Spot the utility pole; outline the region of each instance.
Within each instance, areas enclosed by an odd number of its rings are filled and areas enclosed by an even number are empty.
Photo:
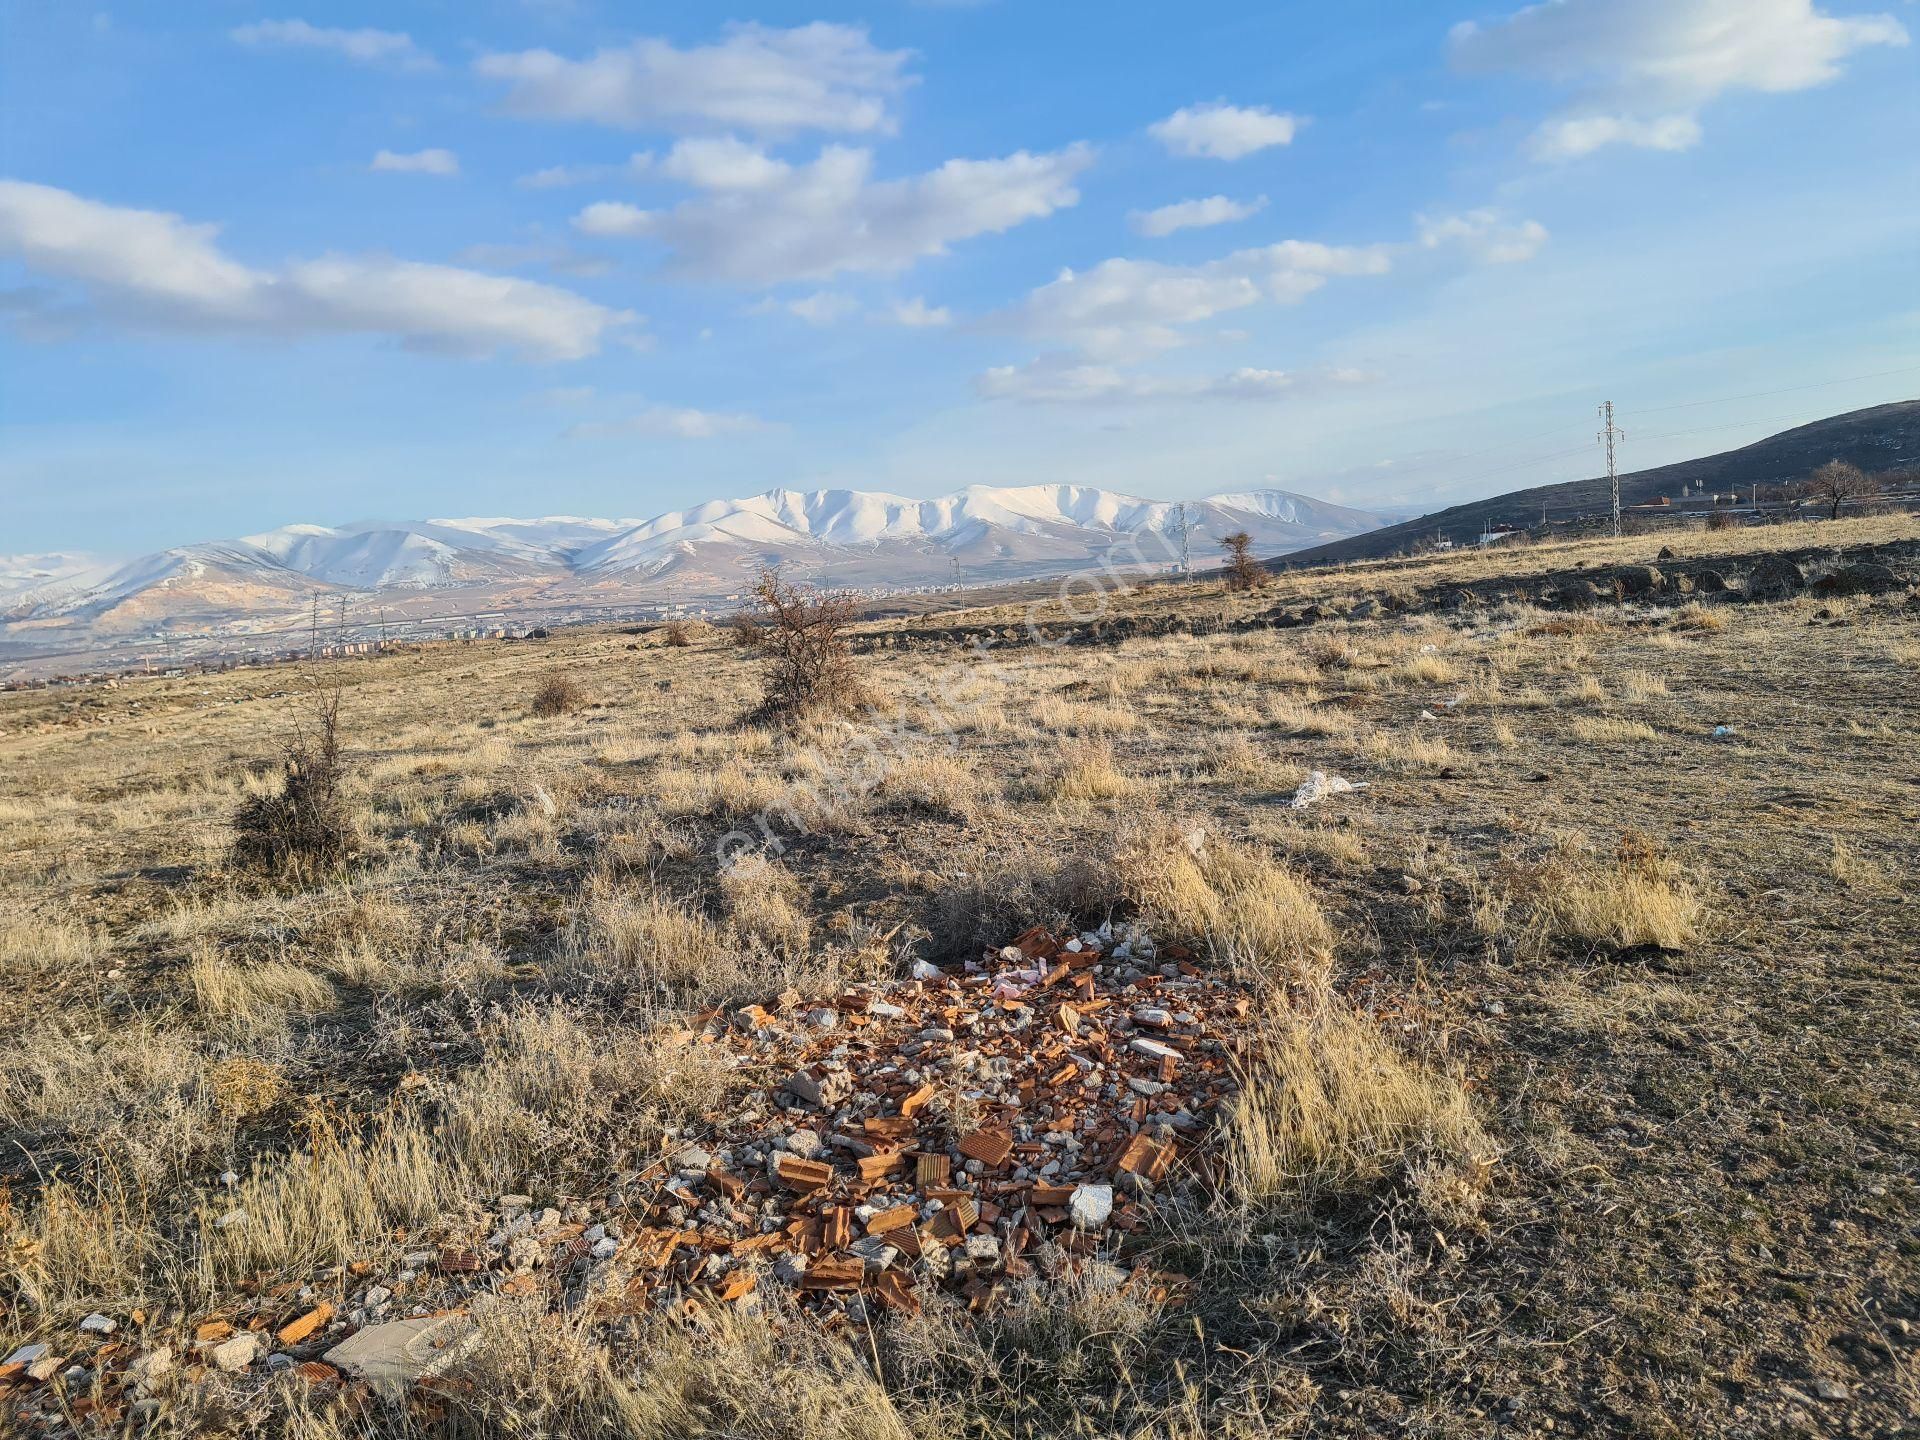
[[[1602,429],[1596,438],[1604,445],[1611,498],[1612,527],[1615,539],[1622,535],[1622,523],[1620,489],[1616,466],[1615,446],[1617,440],[1624,440],[1626,434],[1616,428],[1613,422],[1614,405],[1609,399],[1600,407],[1599,414],[1602,421]]]

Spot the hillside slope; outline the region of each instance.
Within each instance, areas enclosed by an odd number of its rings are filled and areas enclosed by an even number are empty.
[[[1747,491],[1754,485],[1774,485],[1803,479],[1820,464],[1838,458],[1872,473],[1920,464],[1920,400],[1909,400],[1850,412],[1796,427],[1733,450],[1621,475],[1622,504],[1628,506],[1679,493],[1681,487]],[[1406,521],[1299,551],[1285,558],[1290,565],[1345,562],[1389,556],[1438,531],[1450,532],[1457,542],[1477,534],[1489,524],[1523,526],[1538,523],[1543,505],[1556,520],[1606,512],[1611,502],[1603,474],[1585,479],[1516,490],[1457,505]]]

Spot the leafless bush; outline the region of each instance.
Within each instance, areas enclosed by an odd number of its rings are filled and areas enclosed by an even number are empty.
[[[782,579],[775,571],[766,571],[754,586],[757,625],[754,643],[770,663],[762,702],[751,718],[791,725],[805,719],[853,712],[870,703],[872,695],[860,676],[845,631],[855,617],[856,603],[849,597],[824,595]]]
[[[1264,587],[1271,577],[1251,554],[1252,538],[1246,531],[1238,531],[1223,537],[1220,544],[1228,556],[1228,589],[1238,591],[1250,591]]]
[[[584,693],[576,681],[562,671],[546,675],[532,699],[532,714],[543,718],[562,715],[580,707],[584,702]]]
[[[668,623],[662,630],[662,642],[667,646],[675,648],[689,648],[694,642],[688,626],[682,621],[676,620]]]
[[[1709,513],[1706,523],[1707,529],[1715,532],[1730,530],[1738,527],[1740,523],[1739,518],[1731,512],[1717,510]]]
[[[253,795],[243,802],[234,818],[234,859],[242,865],[300,878],[335,868],[349,858],[356,847],[356,837],[345,795],[338,732],[340,692],[337,687],[319,693],[311,721],[298,723],[283,749],[279,790]]]
[[[761,624],[750,609],[736,612],[727,619],[726,628],[730,638],[736,646],[743,648],[755,648],[760,644]]]

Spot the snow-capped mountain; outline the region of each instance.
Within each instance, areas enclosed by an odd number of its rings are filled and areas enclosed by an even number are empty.
[[[775,490],[741,499],[713,501],[641,520],[572,517],[447,519],[291,525],[240,539],[180,546],[115,566],[73,555],[0,558],[0,637],[23,643],[107,636],[264,626],[276,617],[287,623],[318,595],[448,611],[479,605],[640,602],[668,594],[683,600],[737,593],[764,564],[781,563],[818,584],[873,588],[1003,580],[1113,563],[1149,568],[1170,565],[1179,556],[1181,527],[1197,564],[1210,562],[1224,534],[1247,530],[1259,553],[1273,555],[1374,529],[1388,518],[1279,490],[1236,492],[1180,504],[1079,485],[975,486],[930,499],[850,490]]]
[[[892,494],[845,490],[777,491],[737,500],[716,501],[659,516],[579,551],[572,559],[576,570],[586,574],[633,570],[657,575],[713,547],[759,552],[828,546],[843,550],[932,549],[963,561],[998,554],[1007,560],[1095,559],[1121,537],[1150,537],[1177,545],[1178,505],[1080,485],[1013,487],[970,486],[952,495],[921,500]],[[1277,552],[1362,531],[1381,522],[1373,515],[1274,490],[1186,503],[1190,544],[1200,545],[1236,529],[1248,529],[1262,547]]]

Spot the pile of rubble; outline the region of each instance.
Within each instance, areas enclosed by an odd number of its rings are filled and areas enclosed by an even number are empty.
[[[950,1291],[975,1310],[1082,1267],[1161,1296],[1180,1281],[1136,1261],[1127,1246],[1156,1197],[1204,1198],[1218,1179],[1212,1128],[1232,1094],[1257,1022],[1251,991],[1202,971],[1184,949],[1158,950],[1144,932],[1112,926],[1062,939],[1037,928],[956,973],[920,963],[911,979],[809,1000],[797,994],[695,1017],[691,1043],[726,1051],[733,1066],[764,1082],[698,1129],[672,1134],[656,1163],[618,1177],[610,1198],[539,1209],[528,1196],[501,1196],[485,1225],[452,1227],[437,1248],[408,1252],[392,1274],[362,1262],[269,1289],[156,1345],[138,1342],[149,1317],[88,1316],[73,1344],[35,1343],[0,1361],[0,1405],[17,1420],[72,1409],[81,1394],[108,1419],[182,1379],[292,1371],[315,1385],[351,1380],[389,1391],[433,1376],[475,1341],[474,1315],[508,1297],[585,1312],[608,1322],[647,1312],[695,1317],[715,1306],[760,1306],[770,1286],[829,1325],[918,1307],[930,1291]]]
[[[773,1066],[781,1079],[751,1097],[717,1132],[682,1146],[657,1168],[643,1221],[620,1241],[635,1273],[628,1290],[659,1302],[744,1299],[770,1274],[818,1310],[862,1312],[866,1299],[892,1309],[914,1309],[916,1286],[953,1288],[979,1309],[1005,1284],[1031,1278],[1037,1258],[1092,1255],[1144,1225],[1143,1204],[1164,1185],[1209,1186],[1215,1157],[1205,1142],[1217,1112],[1237,1087],[1237,1056],[1252,1029],[1252,996],[1201,971],[1184,950],[1158,954],[1149,939],[1107,929],[1061,940],[1037,928],[960,975],[921,965],[914,980],[884,989],[856,987],[829,1004],[807,1006],[790,993],[774,1011],[758,1005],[706,1016],[701,1041],[730,1049],[739,1065]]]

